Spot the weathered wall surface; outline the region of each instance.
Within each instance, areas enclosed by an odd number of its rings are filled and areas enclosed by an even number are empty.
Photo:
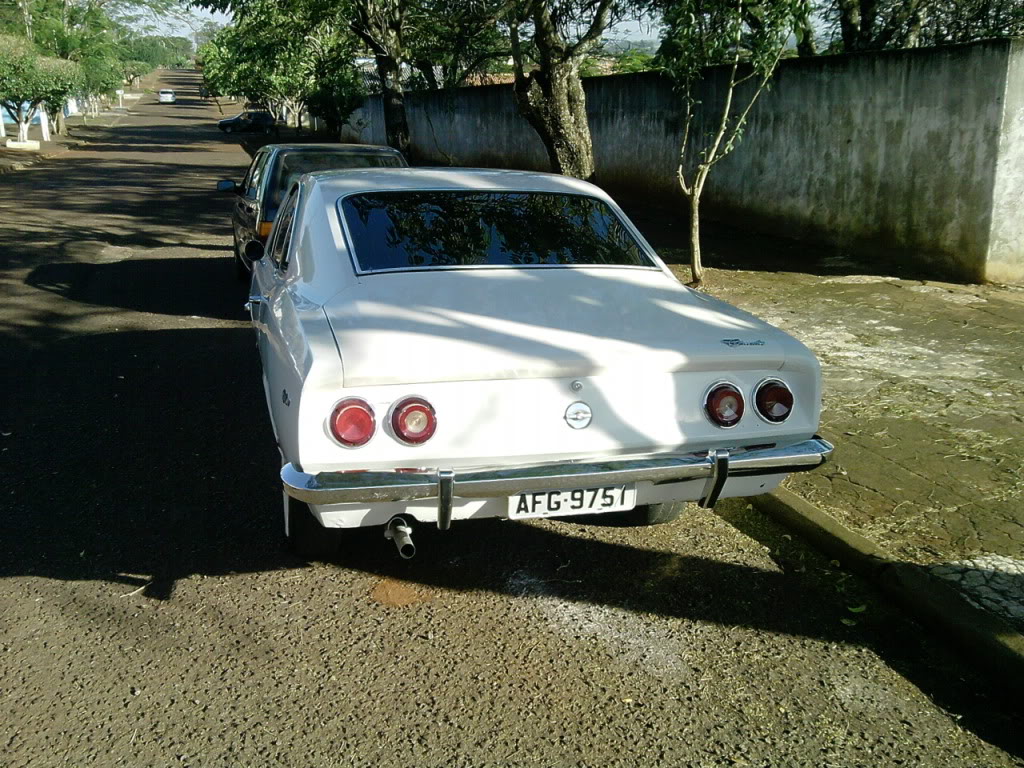
[[[1014,40],[1009,52],[1009,62],[1005,93],[1005,102],[993,199],[992,230],[986,276],[993,281],[1024,283],[1024,186],[1024,40]]]
[[[928,266],[936,274],[968,280],[1005,279],[1024,263],[1024,225],[1014,211],[1024,191],[1024,52],[1019,41],[992,41],[965,46],[785,61],[779,69],[771,89],[758,102],[738,149],[713,169],[702,202],[702,210],[760,231],[825,242]],[[599,183],[615,194],[644,198],[680,217],[685,212],[675,178],[681,130],[679,104],[668,81],[655,73],[592,78],[585,81]],[[546,156],[539,138],[516,112],[509,86],[493,86],[442,93],[414,93],[407,96],[414,160],[421,163],[547,170]],[[710,70],[702,85],[698,134],[711,129],[723,97],[726,71]],[[384,143],[378,102],[356,117],[369,122],[361,132],[342,139]]]

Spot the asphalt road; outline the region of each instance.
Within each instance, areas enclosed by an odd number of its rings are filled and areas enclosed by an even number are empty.
[[[78,129],[90,142],[42,166],[0,177],[0,471],[0,702],[1,766],[353,766],[1024,766],[1017,693],[973,676],[964,662],[849,576],[735,501],[654,529],[555,521],[456,525],[451,532],[422,531],[416,560],[402,562],[379,534],[359,533],[332,563],[304,563],[282,549],[275,449],[264,409],[253,336],[241,312],[242,290],[233,282],[227,200],[212,191],[218,178],[239,178],[249,159],[236,142],[215,131],[216,109],[198,99],[196,76],[175,71],[163,78],[181,97],[176,105],[159,105],[151,94],[115,126]]]

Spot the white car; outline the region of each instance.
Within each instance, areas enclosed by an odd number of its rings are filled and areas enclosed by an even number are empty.
[[[674,520],[686,501],[712,507],[719,498],[760,494],[774,489],[789,472],[813,469],[824,462],[833,447],[818,436],[821,375],[814,355],[794,338],[744,312],[680,284],[607,194],[582,180],[546,174],[471,169],[388,169],[314,173],[300,177],[283,202],[265,250],[256,240],[246,245],[246,256],[255,262],[249,308],[257,334],[267,403],[282,459],[286,536],[304,556],[329,556],[344,529],[379,525],[406,558],[415,552],[411,537],[415,524],[451,525],[486,517],[515,519],[583,514],[627,514],[646,524]]]
[[[161,89],[158,94],[158,99],[159,103],[176,103],[176,95],[174,90],[170,89]]]

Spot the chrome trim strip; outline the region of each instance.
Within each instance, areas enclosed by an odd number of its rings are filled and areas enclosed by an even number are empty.
[[[477,469],[461,471],[429,469],[413,472],[382,470],[324,472],[313,474],[302,472],[289,463],[282,468],[281,477],[286,493],[297,500],[315,504],[368,503],[438,498],[440,514],[450,472],[452,498],[501,498],[525,491],[568,490],[643,481],[660,482],[710,478],[716,473],[717,451],[707,455],[673,454],[582,462],[571,462]],[[755,476],[812,470],[824,463],[834,448],[829,442],[817,436],[805,441],[784,447],[727,453],[728,476]]]
[[[712,463],[711,473],[706,482],[701,497],[698,502],[698,506],[709,509],[713,509],[718,500],[730,473],[730,454],[728,450],[714,450],[709,452],[708,458]]]
[[[448,530],[450,527],[453,503],[453,494],[455,473],[451,470],[438,470],[438,503],[437,526],[439,530]]]

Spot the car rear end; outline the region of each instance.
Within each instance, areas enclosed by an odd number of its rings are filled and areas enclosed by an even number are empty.
[[[309,504],[325,527],[381,526],[398,514],[445,528],[454,520],[487,517],[520,518],[624,511],[638,506],[684,500],[713,505],[719,497],[752,495],[774,489],[788,472],[817,467],[832,448],[815,436],[820,408],[820,375],[815,357],[795,339],[745,313],[677,284],[631,226],[603,201],[543,199],[540,204],[503,192],[473,194],[438,210],[435,193],[405,196],[354,196],[338,204],[360,279],[323,306],[340,354],[336,366],[321,366],[304,384],[296,458],[281,473],[288,494]]]

